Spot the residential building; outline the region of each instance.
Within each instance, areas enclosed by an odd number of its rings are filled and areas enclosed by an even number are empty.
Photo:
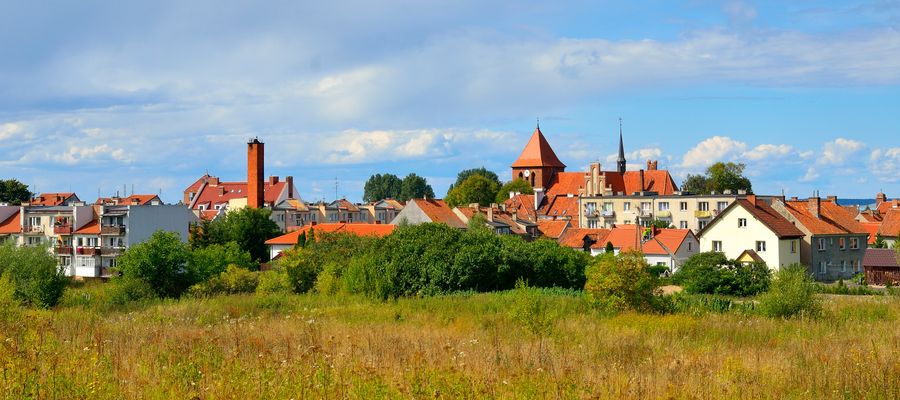
[[[894,286],[900,285],[900,263],[894,249],[881,249],[869,248],[866,251],[863,261],[866,283],[872,285],[883,285],[890,284]]]
[[[698,234],[701,252],[714,251],[721,252],[731,259],[736,259],[748,250],[752,250],[767,264],[770,269],[777,270],[784,266],[801,263],[800,252],[801,243],[805,234],[770,205],[773,199],[758,198],[754,195],[747,195],[737,199],[723,210],[703,229]]]
[[[828,281],[850,278],[863,271],[862,262],[868,242],[868,233],[856,219],[854,214],[838,204],[835,196],[824,200],[816,196],[805,200],[791,199],[783,202],[778,200],[772,202],[772,208],[778,212],[805,234],[800,247],[800,262],[810,267],[810,271],[817,280]]]
[[[329,223],[317,224],[314,221],[293,231],[277,237],[270,239],[265,242],[269,247],[271,259],[275,259],[285,250],[292,248],[298,244],[300,236],[302,235],[309,240],[317,239],[322,233],[347,233],[362,236],[369,236],[382,237],[391,234],[395,229],[397,225],[385,224],[347,223]]]
[[[629,195],[585,196],[579,197],[579,208],[582,212],[581,228],[609,228],[619,225],[639,224],[647,227],[655,220],[667,222],[673,229],[689,229],[698,233],[716,216],[738,198],[738,194],[728,192],[721,194],[697,195],[681,192],[675,192],[670,195],[660,195],[650,192],[644,192],[639,194]]]
[[[359,208],[366,213],[365,217],[368,223],[378,223],[387,224],[395,218],[404,207],[403,203],[394,199],[388,198],[360,206]]]
[[[539,232],[542,236],[553,239],[558,239],[562,237],[568,229],[573,228],[571,225],[570,220],[566,219],[554,220],[556,219],[542,219],[537,221],[538,229]]]
[[[453,211],[453,208],[446,204],[443,200],[437,199],[411,199],[390,223],[396,225],[409,224],[413,225],[425,223],[443,223],[454,228],[463,229],[467,229],[467,224],[461,220],[459,216]]]
[[[535,238],[539,235],[538,224],[527,220],[518,218],[516,214],[508,212],[494,203],[487,207],[483,207],[476,204],[472,204],[467,207],[454,207],[453,211],[461,221],[468,226],[472,218],[476,215],[480,215],[485,221],[485,225],[496,234],[515,234],[530,239]]]
[[[700,251],[699,239],[688,229],[664,229],[648,227],[639,227],[635,225],[623,225],[607,229],[569,228],[558,240],[561,245],[585,250],[595,256],[605,252],[607,243],[612,245],[614,254],[618,254],[623,251],[637,250],[642,252],[648,264],[668,267],[671,271],[675,272],[686,259]]]
[[[65,192],[61,192],[59,193],[42,193],[32,199],[27,205],[36,206],[71,206],[82,202],[75,193]]]
[[[126,197],[120,197],[116,196],[110,197],[102,197],[97,199],[94,204],[99,205],[156,205],[164,203],[157,195],[151,194],[139,194],[137,195],[133,194]]]

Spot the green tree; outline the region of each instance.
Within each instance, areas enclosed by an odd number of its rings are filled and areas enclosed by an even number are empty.
[[[32,194],[28,188],[28,186],[15,179],[9,179],[5,180],[0,180],[0,203],[8,203],[12,205],[18,205],[22,203],[30,201]]]
[[[395,175],[388,173],[383,175],[379,174],[372,175],[366,182],[364,188],[363,200],[366,202],[372,202],[387,198],[399,198],[402,190],[402,181]]]
[[[229,242],[223,245],[219,244],[212,244],[208,246],[194,249],[191,252],[191,270],[195,272],[197,281],[204,281],[212,277],[224,272],[229,265],[234,265],[249,270],[254,270],[258,269],[258,264],[254,262],[250,254],[239,247],[237,243],[233,242]]]
[[[761,312],[768,317],[786,318],[797,316],[817,316],[821,310],[821,302],[816,296],[816,287],[805,266],[798,264],[794,264],[780,269],[775,275],[768,292],[760,296],[759,307]]]
[[[46,247],[40,246],[17,246],[11,241],[0,242],[0,275],[8,274],[15,287],[15,298],[21,301],[39,307],[51,307],[57,304],[62,296],[69,279],[57,264],[57,260],[51,255]]]
[[[191,241],[206,245],[217,244],[224,245],[231,241],[237,243],[241,250],[248,252],[255,262],[265,262],[269,260],[269,253],[265,241],[279,235],[280,230],[277,224],[270,219],[271,210],[246,207],[235,211],[231,211],[202,227],[204,237]]]
[[[649,226],[650,226],[661,229],[667,229],[674,228],[670,222],[654,218],[654,219],[649,222]]]
[[[766,264],[762,262],[756,262],[747,264],[728,259],[722,252],[705,252],[693,255],[683,263],[678,272],[673,276],[673,280],[681,285],[687,293],[698,294],[716,294],[740,296],[750,296],[766,291],[770,285],[771,273]]]
[[[445,200],[451,207],[459,205],[465,205],[473,203],[477,203],[483,206],[487,206],[493,202],[500,187],[499,183],[478,174],[475,174],[470,176],[459,185],[450,190]]]
[[[450,190],[461,185],[464,181],[473,175],[480,175],[486,178],[491,181],[496,183],[498,189],[502,184],[497,174],[492,171],[488,170],[484,167],[468,169],[459,172],[455,183],[450,186]]]
[[[729,162],[718,162],[706,168],[705,175],[689,175],[682,185],[682,190],[697,193],[722,192],[726,190],[736,191],[741,190],[752,192],[752,185],[749,179],[743,175],[745,164]]]
[[[605,253],[607,253],[611,254],[615,252],[614,245],[609,241],[608,241],[605,247]]]
[[[690,192],[697,194],[704,194],[708,193],[707,189],[708,181],[706,176],[698,174],[688,174],[687,178],[686,178],[681,187],[682,191]]]
[[[414,173],[411,173],[402,179],[400,194],[395,197],[401,201],[407,201],[411,199],[428,197],[429,198],[434,198],[435,196],[434,191],[425,178],[419,176]]]
[[[587,280],[585,286],[585,292],[589,301],[604,312],[612,313],[626,310],[645,311],[650,311],[657,307],[658,278],[651,273],[642,253],[635,251],[621,252],[619,255],[605,254],[596,257],[586,271]]]
[[[869,247],[874,248],[881,248],[879,249],[887,248],[887,244],[884,239],[882,235],[879,233],[880,234],[876,234],[874,243]]]
[[[525,194],[533,194],[533,189],[531,185],[527,181],[518,178],[509,182],[508,182],[501,187],[498,192],[495,200],[498,204],[503,203],[509,198],[509,192],[515,192]]]
[[[121,272],[124,279],[138,279],[147,282],[157,295],[164,297],[178,297],[189,287],[197,282],[197,273],[191,270],[191,253],[188,245],[182,242],[180,236],[173,232],[157,231],[148,240],[129,247],[117,260],[117,269]]]

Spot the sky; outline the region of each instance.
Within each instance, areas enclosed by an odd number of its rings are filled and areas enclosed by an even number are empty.
[[[742,162],[756,193],[873,198],[877,191],[900,197],[900,1],[616,1],[342,1],[328,2],[274,1],[20,2],[0,1],[0,179],[17,178],[37,192],[76,191],[84,201],[121,192],[161,193],[164,201],[178,202],[185,187],[207,172],[226,180],[246,180],[246,140],[256,136],[266,143],[266,175],[292,175],[303,200],[361,199],[364,181],[374,173],[423,175],[442,197],[461,169],[486,166],[508,181],[511,167],[540,119],[541,129],[569,171],[583,170],[594,160],[613,170],[621,117],[630,170],[653,158],[679,182],[717,161]]]

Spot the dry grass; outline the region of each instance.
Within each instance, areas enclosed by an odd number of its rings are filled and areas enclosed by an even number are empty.
[[[900,297],[828,296],[823,318],[811,321],[786,321],[734,315],[649,315],[627,314],[609,318],[593,314],[579,297],[546,294],[545,298],[557,312],[556,326],[540,352],[537,339],[508,313],[516,297],[511,293],[464,295],[374,303],[361,299],[310,295],[263,298],[237,296],[159,303],[129,312],[102,312],[80,307],[63,307],[54,311],[25,310],[23,317],[0,324],[0,397],[21,398],[473,398],[900,398]]]

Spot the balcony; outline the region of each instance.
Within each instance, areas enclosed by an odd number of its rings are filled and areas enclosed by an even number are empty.
[[[101,226],[101,235],[123,235],[125,232],[125,226],[111,225],[109,226]]]
[[[712,216],[712,212],[710,211],[701,211],[697,210],[699,211],[695,211],[695,217],[698,218],[711,218]]]
[[[602,216],[605,218],[614,218],[615,216],[615,211],[613,210],[606,210],[602,211]]]
[[[44,230],[42,225],[24,225],[22,228],[23,233],[30,234],[38,234],[43,233]]]
[[[638,217],[643,218],[652,218],[653,214],[651,210],[643,209],[642,209],[638,211]]]
[[[57,255],[69,255],[73,254],[73,247],[69,246],[56,246],[55,245],[54,250]]]
[[[63,224],[61,225],[54,225],[53,230],[54,234],[59,235],[71,235],[73,231],[72,225],[70,224]]]
[[[103,256],[117,256],[121,255],[124,251],[124,248],[122,247],[117,246],[113,247],[107,247],[105,246],[100,249]]]
[[[101,248],[97,247],[80,247],[76,249],[77,254],[81,255],[92,256],[98,256],[102,254]]]
[[[656,214],[658,218],[671,218],[672,215],[670,211],[666,210],[662,210],[664,211],[660,211]]]
[[[589,209],[584,212],[585,217],[596,217],[600,214],[599,213],[597,210],[591,209]]]

